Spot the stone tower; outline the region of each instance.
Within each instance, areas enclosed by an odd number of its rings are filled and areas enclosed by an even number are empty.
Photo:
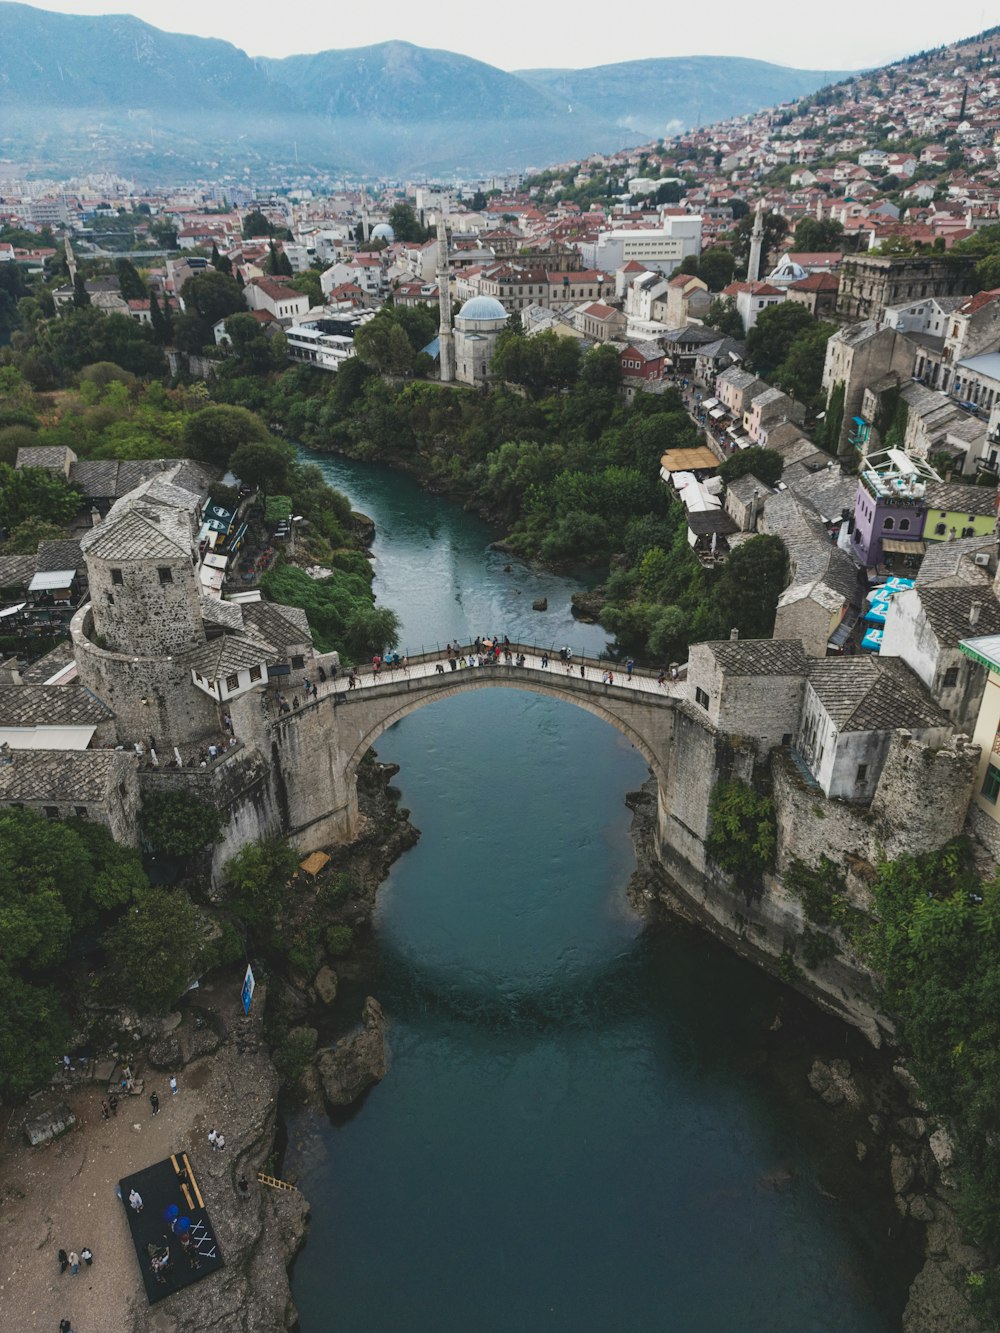
[[[751,235],[751,241],[748,264],[747,282],[755,282],[759,280],[764,238],[763,202],[761,199],[757,205]]]
[[[450,265],[445,212],[443,206],[438,215],[437,226],[438,260],[437,274],[439,290],[440,323],[439,328],[439,361],[441,382],[452,382],[455,374],[455,359],[451,312]]]

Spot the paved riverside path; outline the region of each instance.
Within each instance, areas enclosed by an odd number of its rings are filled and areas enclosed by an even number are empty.
[[[684,697],[686,690],[685,681],[666,679],[662,685],[658,684],[659,671],[637,668],[629,681],[624,665],[609,660],[574,656],[568,665],[561,660],[557,651],[548,653],[548,667],[542,667],[542,650],[534,646],[510,644],[512,656],[523,653],[526,663],[521,669],[508,666],[502,658],[495,666],[461,667],[452,672],[445,651],[409,657],[407,667],[383,665],[377,677],[371,664],[355,668],[359,678],[354,691],[350,690],[348,681],[349,667],[340,667],[336,681],[319,682],[314,672],[304,673],[317,688],[319,698],[332,694],[356,694],[359,690],[365,692],[439,676],[438,664],[444,667],[444,675],[452,684],[471,674],[488,676],[499,666],[507,667],[501,678],[505,686],[516,688],[516,675],[519,670],[534,683],[545,683],[556,689],[568,685],[568,693],[584,682],[601,684],[606,671],[613,673],[614,684],[604,686],[609,694],[620,695],[630,693],[673,699]],[[278,687],[290,704],[292,695],[298,694],[302,705],[306,702],[301,690],[301,679],[296,676],[289,679],[297,682]],[[470,649],[464,648],[454,654],[456,659],[464,655],[468,662]],[[584,676],[579,675],[581,663],[584,668]],[[516,674],[513,682],[510,675],[512,668]]]

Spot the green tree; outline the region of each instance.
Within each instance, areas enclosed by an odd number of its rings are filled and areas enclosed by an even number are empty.
[[[777,604],[787,579],[787,551],[781,539],[773,535],[759,535],[741,544],[728,558],[715,589],[714,609],[720,620],[723,634],[733,627],[738,628],[741,638],[770,638],[773,632]]]
[[[408,374],[413,368],[414,350],[403,328],[390,311],[380,311],[372,320],[358,329],[353,340],[356,355],[382,373],[400,375]]]
[[[81,502],[80,492],[61,475],[42,468],[15,468],[7,464],[0,464],[0,524],[12,529],[28,519],[37,519],[64,527],[78,512]]]
[[[271,437],[263,424],[255,414],[242,407],[221,405],[204,408],[187,416],[184,425],[184,443],[188,455],[223,470],[227,469],[233,453],[243,444],[268,442]]]
[[[247,845],[225,865],[225,879],[229,892],[229,905],[234,915],[256,931],[273,923],[286,898],[288,881],[296,873],[298,858],[285,840],[280,838],[268,838]],[[266,931],[262,938],[266,940]]]
[[[413,209],[408,203],[401,201],[394,205],[390,211],[388,221],[393,230],[395,241],[414,242],[422,242],[428,239],[431,234],[429,230],[421,225]]]
[[[90,306],[91,302],[90,296],[86,289],[84,277],[81,272],[77,271],[73,281],[73,294],[72,303],[78,309]]]
[[[815,253],[838,251],[843,248],[844,238],[844,229],[843,224],[831,218],[822,219],[806,216],[797,223],[794,234],[793,243],[796,252]]]
[[[761,310],[756,322],[746,336],[747,352],[753,369],[762,376],[770,377],[786,359],[793,345],[799,338],[813,330],[815,326],[812,316],[804,306],[794,301],[785,301]]]
[[[243,235],[245,239],[250,239],[267,236],[272,236],[274,232],[273,224],[267,219],[259,209],[254,209],[243,218]]]
[[[719,292],[732,281],[734,270],[734,260],[731,252],[720,247],[710,247],[702,252],[699,259],[698,276],[704,281],[711,292]]]
[[[0,985],[4,998],[0,1011],[0,1094],[6,1099],[20,1098],[49,1081],[57,1058],[65,1051],[72,1030],[71,1016],[62,998],[52,986],[34,984],[9,971],[6,963],[0,962]]]
[[[790,344],[782,361],[774,371],[774,383],[810,408],[817,408],[822,400],[822,378],[828,342],[836,329],[834,325],[820,321],[801,331]]]
[[[232,277],[212,269],[206,269],[193,275],[182,285],[181,294],[186,313],[197,320],[197,324],[192,331],[195,336],[200,337],[200,345],[205,345],[213,341],[213,327],[218,321],[247,308],[242,291]]]
[[[33,554],[37,551],[39,542],[66,538],[67,528],[36,517],[30,517],[24,519],[11,529],[3,546],[3,554]]]
[[[706,324],[710,327],[716,329],[722,336],[742,340],[745,336],[742,319],[736,308],[735,300],[731,297],[717,298],[712,301],[706,314]]]
[[[227,256],[222,255],[218,249],[217,244],[213,242],[210,262],[213,268],[222,273],[231,276],[233,272],[233,267],[231,259]]]
[[[140,827],[144,841],[157,854],[183,858],[191,857],[217,838],[221,827],[220,817],[215,807],[184,791],[151,793],[144,799],[140,820]]]
[[[716,784],[711,795],[709,805],[710,831],[705,843],[708,856],[732,878],[734,886],[749,899],[760,892],[764,873],[773,868],[776,848],[776,822],[773,801],[741,780],[734,779]]]
[[[115,261],[115,265],[122,297],[126,300],[145,300],[149,294],[146,285],[132,261],[122,258]]]
[[[291,465],[295,458],[294,448],[285,442],[273,438],[268,440],[248,442],[240,445],[230,457],[229,465],[234,474],[246,485],[259,489],[265,494],[273,493],[276,489],[284,485]]]
[[[740,477],[752,474],[769,487],[774,487],[780,479],[783,471],[784,459],[779,452],[765,448],[755,447],[739,451],[725,460],[718,470],[718,474],[727,485]]]
[[[111,991],[148,1012],[161,1012],[169,1008],[197,976],[201,965],[201,949],[198,942],[199,915],[183,890],[145,886],[136,893],[120,921],[107,933],[105,944],[110,963],[109,980]]]

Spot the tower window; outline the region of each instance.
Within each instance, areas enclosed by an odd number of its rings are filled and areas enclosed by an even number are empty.
[[[111,580],[114,585],[123,585],[123,576],[121,568],[111,568]]]
[[[170,567],[158,567],[158,574],[160,585],[171,583],[172,581],[172,571]]]

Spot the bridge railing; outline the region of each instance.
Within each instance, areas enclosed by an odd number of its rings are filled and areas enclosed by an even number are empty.
[[[571,652],[568,665],[560,658],[561,647],[531,644],[518,641],[501,645],[500,664],[504,664],[504,654],[509,652],[514,659],[521,653],[531,658],[549,657],[549,670],[579,677],[580,666],[588,673],[597,673],[597,679],[610,670],[617,680],[624,680],[627,674],[624,662],[603,654],[596,656]],[[450,671],[450,660],[468,659],[471,654],[482,655],[486,650],[476,648],[474,643],[466,644],[435,645],[432,649],[420,644],[420,651],[407,653],[399,651],[400,664],[396,666],[384,660],[377,679],[392,679],[402,672],[404,660],[408,666],[439,662]],[[687,664],[672,663],[666,668],[633,667],[632,676],[657,681],[662,670],[668,679],[681,680],[686,678]],[[347,674],[353,669],[360,678],[375,677],[374,664],[370,662],[353,665],[342,665],[340,675]]]

